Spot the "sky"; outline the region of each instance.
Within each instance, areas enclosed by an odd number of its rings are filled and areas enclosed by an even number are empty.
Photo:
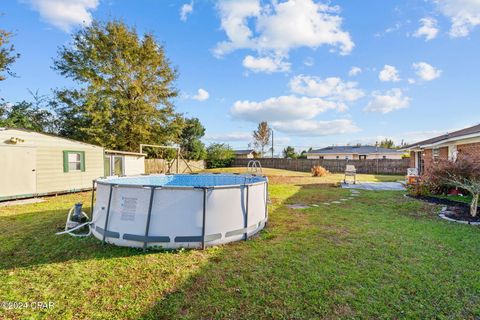
[[[21,56],[12,68],[16,75],[0,83],[0,95],[8,102],[31,100],[30,90],[49,95],[57,88],[77,86],[51,69],[59,46],[68,45],[74,32],[94,19],[102,21],[120,19],[141,33],[153,33],[158,41],[164,45],[168,57],[180,73],[176,85],[181,94],[174,102],[178,111],[189,117],[198,117],[206,128],[206,145],[214,142],[229,143],[233,148],[246,149],[251,141],[252,132],[260,121],[267,121],[274,130],[276,154],[289,144],[297,150],[345,144],[371,144],[384,138],[412,143],[418,140],[480,123],[480,0],[392,0],[388,1],[242,0],[195,0],[191,1],[155,0],[1,0],[0,5],[0,28],[13,32],[12,42]]]

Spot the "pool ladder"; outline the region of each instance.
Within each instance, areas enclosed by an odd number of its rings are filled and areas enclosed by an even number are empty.
[[[258,174],[258,173],[262,174],[263,172],[261,164],[259,160],[250,160],[247,165],[247,172],[252,173]]]

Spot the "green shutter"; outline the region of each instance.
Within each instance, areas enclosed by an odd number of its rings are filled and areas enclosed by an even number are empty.
[[[85,161],[85,153],[86,152],[82,151],[80,153],[80,163],[81,171],[84,172],[85,172],[86,168]]]
[[[68,151],[63,151],[63,170],[64,172],[68,172],[69,171],[68,168]]]
[[[78,151],[64,150],[63,153],[63,170],[65,173],[69,172],[68,159],[68,155],[71,153],[76,153],[80,154],[80,170],[83,172],[85,172],[86,168],[85,161],[85,152],[83,151]]]

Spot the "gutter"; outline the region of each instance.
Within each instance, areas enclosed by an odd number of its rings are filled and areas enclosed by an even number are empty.
[[[450,142],[453,142],[461,140],[465,140],[475,138],[480,138],[480,131],[479,133],[475,133],[467,135],[456,137],[446,139],[439,141],[438,142],[424,145],[414,145],[407,148],[401,149],[399,150],[403,150],[408,151],[406,150],[412,151],[415,149],[433,148]]]

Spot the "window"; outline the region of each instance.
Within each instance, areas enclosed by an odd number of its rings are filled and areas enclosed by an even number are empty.
[[[436,148],[432,150],[432,155],[434,162],[438,162],[438,161],[440,157],[440,149],[438,148]]]
[[[385,155],[381,158],[386,159],[387,159],[387,155],[386,157]]]
[[[366,160],[367,159],[367,155],[359,155],[359,160]]]
[[[339,159],[339,156],[336,156],[336,159]]]
[[[74,172],[79,171],[84,172],[85,170],[85,155],[84,151],[63,151],[63,164],[64,172]]]
[[[104,175],[106,176],[110,176],[111,174],[111,163],[110,156],[105,156],[104,159]]]
[[[105,175],[108,176],[119,176],[124,175],[125,159],[123,156],[117,155],[106,155],[104,159],[104,167]]]
[[[114,156],[112,157],[113,161],[113,175],[115,175],[120,176],[124,174],[123,156]]]
[[[345,159],[348,160],[349,160],[349,156],[345,156]]]

